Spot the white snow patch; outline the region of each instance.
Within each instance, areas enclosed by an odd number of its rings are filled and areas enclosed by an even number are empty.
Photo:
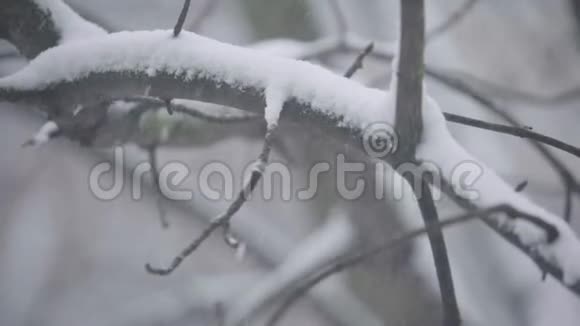
[[[59,131],[59,127],[56,123],[52,121],[48,121],[43,125],[33,137],[33,138],[26,143],[26,145],[36,146],[41,145],[46,143],[51,140],[52,135],[58,131]]]
[[[130,113],[132,111],[138,106],[139,106],[139,103],[135,101],[118,100],[114,101],[113,101],[109,107],[111,109],[124,114]]]
[[[484,172],[471,188],[479,193],[477,198],[472,202],[482,209],[502,204],[507,204],[518,210],[540,218],[557,228],[559,232],[559,237],[554,243],[548,244],[546,240],[546,234],[541,228],[529,222],[519,219],[513,220],[504,216],[495,217],[505,227],[513,231],[523,244],[535,249],[549,262],[561,268],[564,274],[564,284],[571,285],[580,281],[580,242],[574,232],[563,219],[549,212],[535,204],[521,194],[516,192],[513,187],[500,178],[493,170],[480,161],[476,159],[457,143],[446,127],[445,119],[437,103],[431,98],[426,96],[423,113],[424,117],[424,127],[423,140],[417,151],[417,158],[423,160],[437,163],[445,180],[452,180],[451,176],[456,168],[465,162],[477,162]]]
[[[394,111],[385,109],[386,92],[369,88],[313,64],[269,55],[263,52],[226,44],[184,30],[178,39],[172,38],[172,31],[159,30],[155,31],[123,32],[110,34],[88,40],[80,40],[50,49],[41,54],[26,67],[17,73],[0,80],[0,87],[22,90],[42,89],[50,85],[82,79],[93,73],[118,72],[129,71],[146,73],[152,77],[161,72],[183,76],[187,80],[198,78],[208,79],[242,89],[254,87],[265,92],[271,84],[286,92],[286,97],[295,99],[300,103],[309,103],[315,109],[331,115],[345,116],[344,124],[365,128],[369,123],[380,121],[390,123],[394,122]]]
[[[266,102],[266,106],[264,114],[265,119],[267,124],[267,128],[270,130],[274,129],[278,124],[279,117],[282,111],[285,100],[287,98],[286,94],[277,87],[271,85],[266,88],[265,96]]]
[[[102,36],[107,34],[107,32],[99,26],[84,19],[71,9],[67,4],[60,0],[33,0],[41,9],[50,14],[54,23],[60,34],[61,38],[58,43],[62,44],[78,40],[85,40],[94,37]]]

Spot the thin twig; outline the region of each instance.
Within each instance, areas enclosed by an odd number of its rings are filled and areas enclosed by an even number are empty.
[[[172,111],[180,113],[209,122],[216,123],[235,123],[251,121],[255,121],[263,118],[259,115],[250,113],[236,109],[231,109],[240,114],[219,115],[209,114],[192,106],[187,106],[179,104],[174,101],[170,104]]]
[[[186,19],[187,15],[189,11],[191,0],[184,0],[184,4],[174,28],[174,34],[173,32],[174,37],[178,37],[181,32]]]
[[[436,269],[437,278],[439,284],[443,310],[443,316],[445,320],[444,325],[461,325],[461,318],[459,310],[459,306],[456,298],[452,272],[449,261],[448,252],[443,234],[441,228],[433,228],[428,234],[431,249]],[[407,174],[405,177],[408,181],[417,197],[420,210],[426,226],[433,225],[437,225],[440,221],[438,213],[430,188],[429,182],[423,177],[417,190],[414,177]]]
[[[145,111],[150,110],[166,109],[172,113],[178,113],[203,120],[207,122],[216,123],[234,123],[250,121],[255,121],[263,118],[262,116],[233,108],[225,107],[224,114],[210,114],[196,107],[194,101],[176,100],[164,100],[156,97],[144,96],[130,96],[110,100],[109,102],[122,101],[131,104],[137,104],[139,108],[145,107]],[[192,102],[192,104],[186,104],[186,102]],[[209,104],[200,104],[204,106]]]
[[[560,266],[555,265],[549,261],[537,251],[537,248],[524,244],[518,236],[512,230],[503,223],[495,219],[488,218],[483,215],[479,215],[489,227],[495,231],[505,240],[529,256],[540,270],[542,274],[542,280],[547,274],[551,275],[576,295],[580,295],[580,281],[573,284],[566,284],[562,282],[564,274]],[[529,215],[525,216],[517,215],[522,213],[506,205],[512,211],[507,214],[511,217],[515,216],[522,218],[533,224],[543,229],[546,233],[546,239],[548,244],[552,243],[558,239],[559,235],[558,228],[548,223],[540,218]],[[462,197],[455,192],[454,187],[443,179],[441,186],[441,190],[453,200],[458,206],[471,212],[478,211],[477,206],[472,202]]]
[[[154,145],[147,148],[146,149],[148,156],[148,160],[150,164],[151,168],[151,175],[153,180],[153,184],[156,192],[157,198],[157,205],[159,216],[159,218],[162,228],[167,229],[169,226],[169,222],[167,218],[167,213],[164,204],[164,196],[160,186],[160,181],[158,163],[157,156],[158,146]]]
[[[254,190],[262,176],[269,159],[271,148],[271,144],[274,133],[274,129],[268,129],[265,136],[262,150],[256,163],[256,167],[252,172],[248,182],[245,185],[243,189],[238,195],[236,199],[228,208],[225,212],[213,219],[209,226],[189,245],[177,256],[173,260],[168,268],[158,268],[152,267],[149,263],[145,266],[147,271],[152,274],[163,276],[171,274],[174,270],[180,266],[184,259],[188,257],[218,229],[223,227],[226,240],[230,246],[236,246],[237,239],[229,238],[229,224],[231,220],[239,210],[244,205],[248,198]],[[227,241],[235,241],[231,243]]]
[[[345,73],[344,76],[347,78],[351,78],[358,70],[363,68],[363,63],[365,58],[373,51],[374,47],[374,42],[370,42],[361,53],[360,53],[352,64]]]
[[[428,32],[427,36],[427,40],[430,41],[444,34],[458,24],[471,12],[478,0],[465,0],[465,2],[458,8],[443,22]]]
[[[522,182],[515,187],[515,192],[523,192],[527,187],[529,183],[526,179],[525,181]]]
[[[482,129],[494,131],[498,133],[506,134],[529,139],[554,147],[577,157],[580,158],[580,148],[576,147],[554,138],[538,133],[526,128],[509,126],[493,123],[445,112],[444,114],[447,121],[470,126]]]
[[[335,274],[358,265],[362,262],[378,255],[394,249],[408,242],[426,234],[434,233],[434,231],[441,232],[442,229],[471,221],[475,219],[482,218],[487,219],[487,216],[499,213],[506,213],[511,217],[520,218],[527,220],[534,217],[516,210],[509,206],[501,205],[489,208],[466,213],[434,223],[426,225],[422,228],[409,232],[371,248],[349,256],[340,258],[303,283],[293,288],[291,292],[285,298],[282,303],[275,311],[266,323],[265,326],[275,326],[292,306],[311,289],[322,281]]]
[[[498,105],[467,84],[458,79],[445,75],[433,69],[427,69],[426,73],[431,77],[448,87],[463,95],[468,97],[499,116],[514,126],[520,126],[520,123],[504,109],[498,107]],[[566,192],[566,198],[569,198],[573,193],[580,194],[580,184],[569,169],[544,146],[540,143],[530,139],[532,145],[544,158],[560,176]],[[566,200],[564,211],[564,218],[567,222],[571,220],[571,209],[567,208],[572,206]]]

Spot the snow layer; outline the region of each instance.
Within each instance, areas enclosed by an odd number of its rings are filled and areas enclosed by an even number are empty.
[[[580,242],[576,235],[563,219],[538,206],[522,195],[514,190],[514,187],[508,184],[503,180],[490,168],[470,154],[456,142],[446,127],[446,122],[438,105],[432,98],[427,97],[424,106],[424,122],[423,140],[417,151],[417,158],[423,160],[434,162],[438,165],[445,180],[452,180],[451,176],[462,163],[476,163],[483,172],[471,188],[477,192],[476,198],[471,201],[481,208],[485,208],[507,203],[518,210],[540,218],[556,227],[559,232],[559,236],[554,243],[548,244],[544,230],[533,224],[521,219],[511,220],[506,217],[498,218],[503,227],[511,229],[523,244],[537,250],[548,261],[561,268],[564,273],[564,284],[573,285],[580,280]]]
[[[278,121],[283,108],[283,104],[288,97],[282,89],[273,84],[267,86],[265,94],[266,102],[266,106],[264,114],[268,129],[271,130],[275,128],[278,124]]]
[[[78,40],[85,40],[93,37],[102,36],[108,33],[104,29],[84,19],[76,13],[66,4],[62,1],[58,0],[33,0],[42,10],[51,15],[53,21],[60,34],[61,38],[59,43],[62,44]]]
[[[370,124],[378,122],[393,124],[395,112],[390,93],[365,87],[320,67],[305,62],[271,56],[259,51],[226,44],[187,32],[182,32],[179,38],[173,39],[171,31],[141,31],[137,32],[123,32],[65,44],[46,51],[40,55],[25,68],[15,74],[0,80],[0,88],[24,91],[45,89],[61,83],[72,82],[88,77],[91,73],[108,72],[143,72],[153,77],[162,72],[184,78],[186,82],[201,78],[215,81],[217,85],[225,84],[242,90],[253,89],[263,93],[267,103],[266,116],[270,123],[275,123],[282,107],[279,103],[292,98],[330,116],[342,116],[345,124],[363,129]],[[480,194],[473,202],[483,208],[500,204],[508,204],[517,209],[544,219],[558,228],[560,235],[554,243],[547,244],[543,230],[523,220],[501,221],[515,233],[524,244],[536,250],[546,259],[563,270],[565,284],[571,284],[580,281],[580,244],[575,234],[561,219],[546,211],[515,191],[494,172],[464,150],[452,137],[448,131],[441,110],[432,99],[426,98],[424,109],[424,130],[423,141],[418,149],[417,158],[436,163],[448,181],[456,167],[465,162],[476,162],[485,172],[473,186]]]
[[[41,54],[24,69],[14,75],[0,80],[0,86],[23,90],[41,89],[51,84],[81,79],[93,72],[109,72],[138,71],[145,72],[152,77],[162,72],[185,76],[187,81],[196,78],[205,78],[240,88],[254,88],[266,90],[268,85],[275,85],[289,97],[295,97],[299,102],[307,103],[327,114],[342,115],[349,118],[345,123],[364,128],[371,121],[393,122],[394,112],[385,108],[384,99],[385,93],[379,90],[371,89],[337,75],[321,67],[305,62],[271,56],[260,51],[238,47],[206,38],[193,33],[183,31],[177,39],[172,38],[171,31],[159,30],[155,31],[123,32],[115,33],[85,41],[81,40],[50,49]]]
[[[44,144],[48,142],[55,133],[59,131],[59,127],[56,123],[52,121],[47,121],[39,130],[27,144],[27,145],[36,146]]]

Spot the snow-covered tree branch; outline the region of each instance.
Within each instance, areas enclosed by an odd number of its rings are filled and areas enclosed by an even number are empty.
[[[140,97],[148,90],[149,96],[168,101],[170,106],[177,101],[190,100],[232,107],[264,117],[271,124],[292,124],[305,129],[315,128],[362,151],[369,127],[378,122],[392,125],[396,124],[394,92],[369,88],[310,63],[268,55],[260,51],[227,44],[185,31],[174,39],[172,30],[122,32],[109,34],[78,16],[59,0],[32,0],[22,1],[0,0],[0,36],[10,41],[31,61],[25,68],[0,80],[0,100],[29,103],[47,115],[68,138],[90,145],[106,146],[129,141],[138,142],[143,135],[138,133],[127,135],[127,123],[135,123],[133,98]],[[416,160],[435,164],[449,186],[443,190],[450,194],[457,190],[452,171],[462,162],[474,162],[485,171],[473,187],[478,193],[477,198],[460,199],[469,208],[486,208],[504,204],[537,218],[538,224],[513,216],[495,215],[487,220],[491,227],[533,259],[541,269],[559,280],[580,296],[580,241],[570,227],[560,218],[518,193],[491,169],[456,142],[448,130],[443,112],[433,98],[425,96],[422,112],[422,132],[415,155]],[[164,113],[164,119],[185,119],[184,115]],[[393,156],[382,159],[392,163]],[[412,141],[403,137],[398,142]]]

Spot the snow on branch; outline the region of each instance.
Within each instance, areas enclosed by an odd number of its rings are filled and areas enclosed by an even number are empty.
[[[423,141],[417,149],[417,159],[436,163],[445,180],[451,180],[452,173],[461,162],[472,162],[480,167],[483,172],[472,188],[477,191],[476,198],[470,198],[469,202],[476,207],[482,208],[508,204],[514,209],[539,218],[543,221],[557,229],[558,236],[552,239],[551,231],[525,219],[517,219],[513,220],[506,217],[496,216],[494,220],[497,228],[504,236],[515,237],[516,242],[527,249],[530,255],[540,257],[542,261],[540,265],[547,264],[559,267],[561,280],[580,295],[580,261],[576,257],[580,257],[580,243],[575,233],[563,219],[545,210],[514,190],[513,187],[500,178],[493,170],[467,152],[452,136],[447,128],[445,119],[440,115],[438,105],[433,99],[427,97],[427,108],[424,112],[426,120],[432,123],[424,124]],[[433,141],[438,146],[433,146]],[[457,187],[451,183],[451,187]]]
[[[30,59],[47,49],[56,45],[80,39],[85,39],[106,34],[105,30],[94,24],[87,21],[77,14],[66,4],[59,0],[0,0],[0,38],[5,38],[16,46],[22,55]]]
[[[85,40],[92,37],[101,36],[108,33],[104,29],[84,19],[74,11],[65,3],[59,0],[32,0],[42,11],[51,16],[50,19],[55,25],[56,30],[59,34],[59,44],[61,44],[78,40]]]
[[[177,98],[195,100],[234,107],[262,115],[269,106],[274,118],[279,112],[281,124],[288,121],[299,123],[302,128],[318,128],[343,141],[362,149],[361,141],[365,128],[376,122],[394,124],[394,108],[388,106],[392,99],[389,93],[366,87],[314,65],[305,62],[270,56],[258,51],[226,44],[183,31],[179,38],[173,38],[172,31],[139,31],[110,34],[63,44],[43,52],[21,71],[0,80],[0,100],[33,102],[40,106],[50,106],[51,113],[56,116],[71,115],[79,105],[96,110],[115,109],[96,105],[104,100],[141,95],[149,85],[151,96],[167,99]],[[428,98],[423,109],[423,123],[424,133],[418,148],[417,158],[438,165],[447,181],[453,184],[450,174],[459,163],[470,161],[485,168],[485,173],[475,185],[480,197],[471,200],[474,205],[483,208],[498,204],[507,204],[522,212],[533,215],[557,228],[559,236],[550,240],[544,229],[523,220],[510,220],[498,216],[496,230],[506,237],[513,237],[517,245],[539,264],[548,265],[547,270],[580,295],[580,242],[570,227],[559,218],[543,209],[515,191],[492,171],[462,148],[448,132],[442,112],[432,99]]]
[[[369,123],[378,120],[393,123],[393,112],[383,110],[387,94],[381,91],[365,87],[320,67],[304,62],[269,56],[264,53],[219,42],[185,31],[175,40],[168,31],[141,31],[115,33],[98,38],[66,44],[47,50],[16,74],[0,79],[0,95],[3,99],[34,101],[46,103],[47,95],[59,109],[67,111],[81,103],[94,103],[103,98],[116,98],[141,95],[147,84],[151,86],[151,96],[197,100],[230,106],[262,114],[266,105],[265,93],[283,94],[286,106],[293,106],[296,110],[289,110],[288,115],[313,114],[319,117],[334,117],[333,126],[337,123],[343,128],[364,128]]]

